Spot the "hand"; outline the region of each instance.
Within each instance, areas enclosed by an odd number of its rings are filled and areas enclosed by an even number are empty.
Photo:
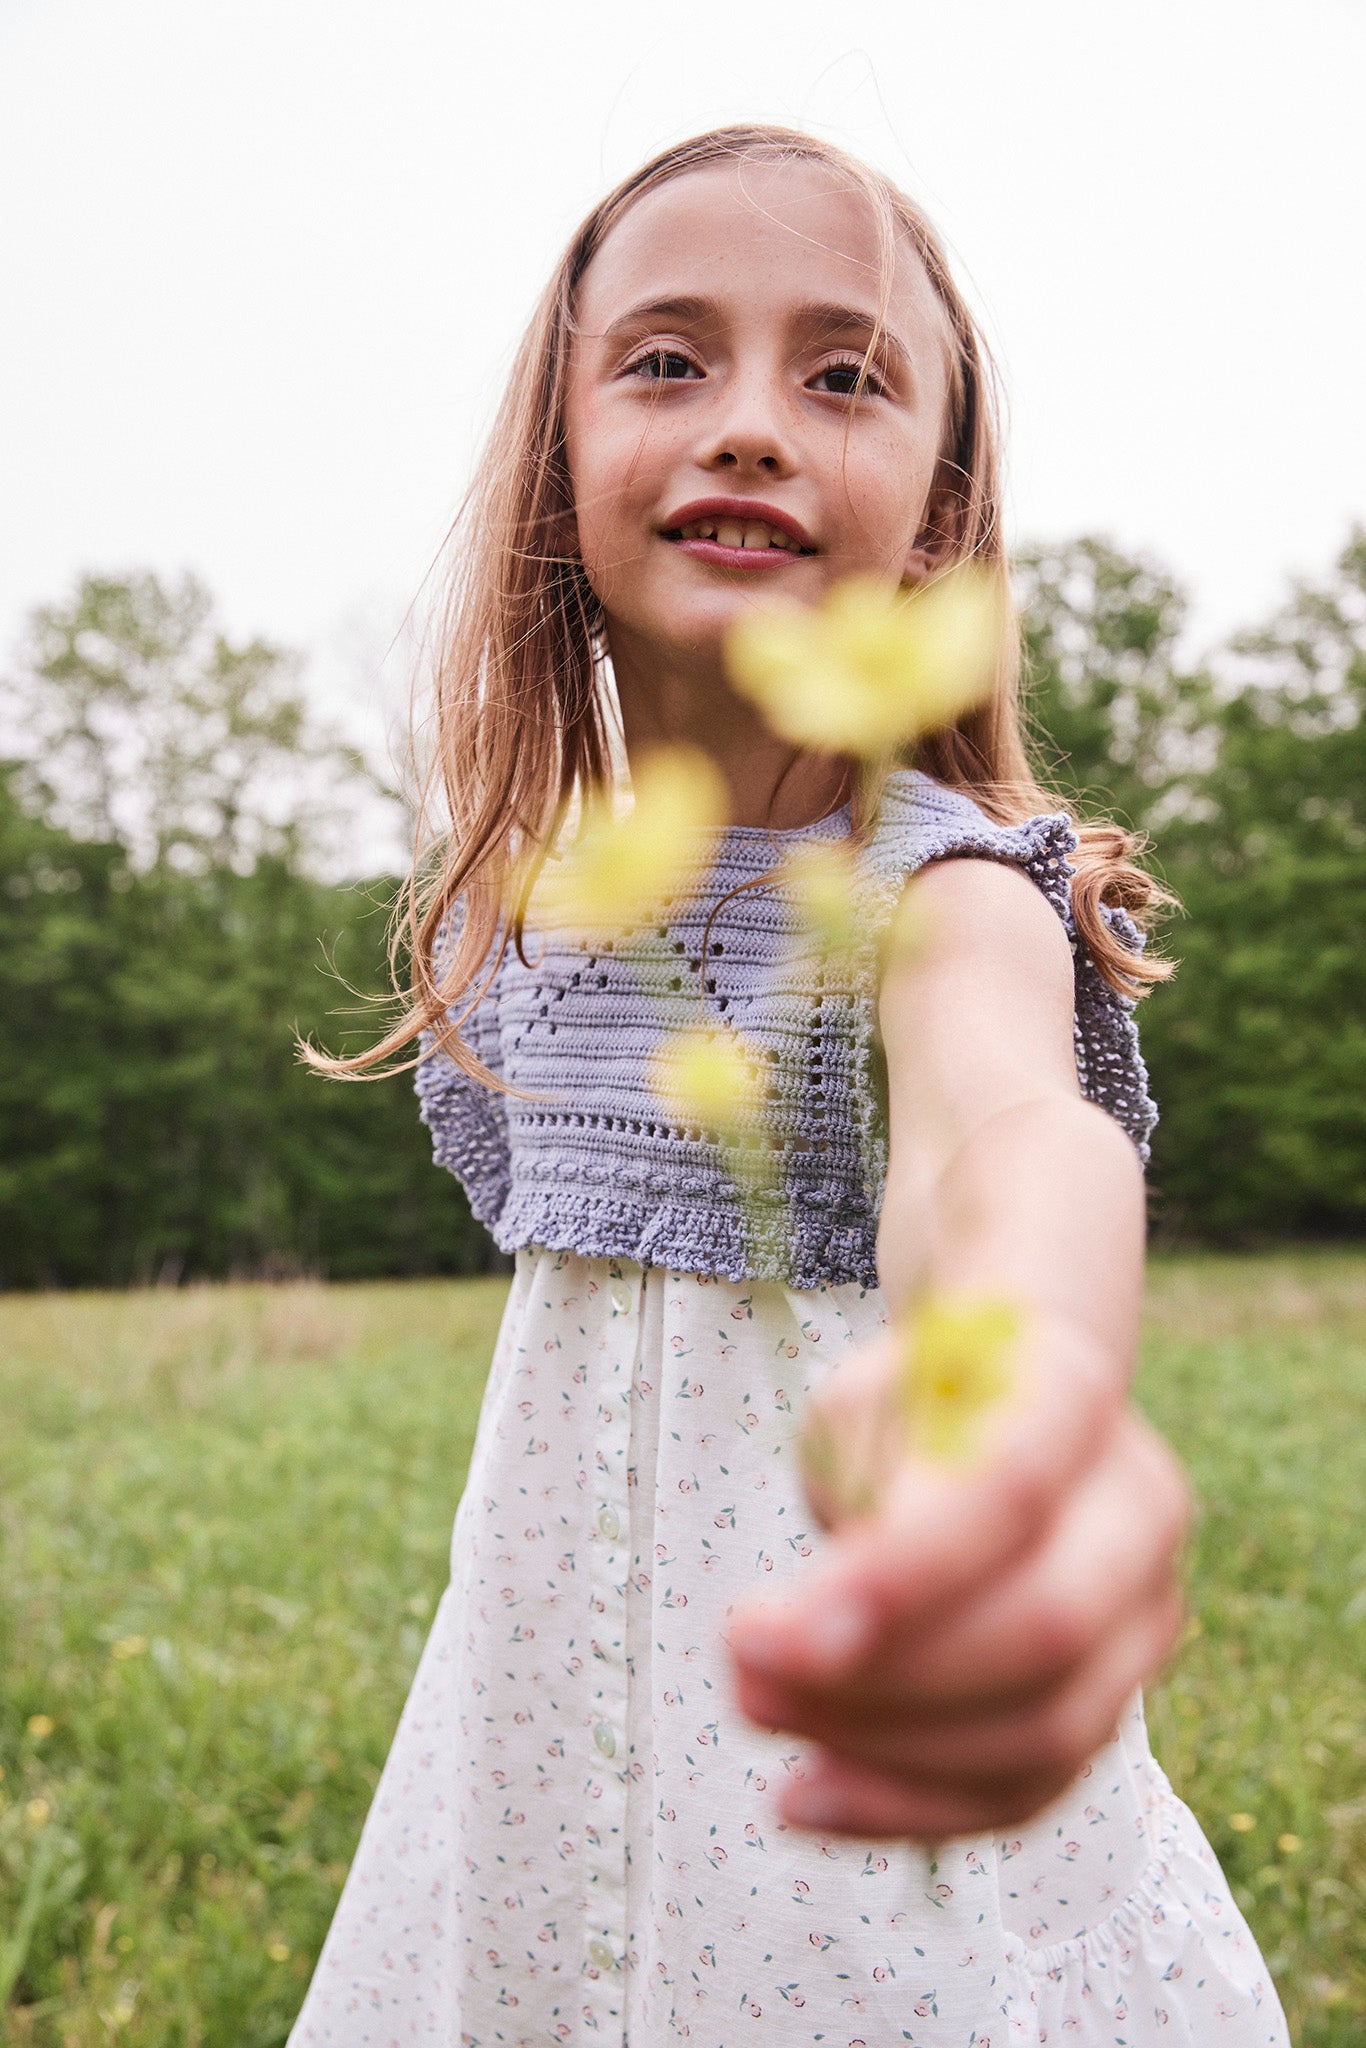
[[[741,1709],[758,1724],[811,1738],[822,1747],[806,1776],[787,1785],[780,1806],[783,1819],[835,1833],[932,1841],[1023,1824],[1056,1799],[1109,1738],[1127,1701],[1174,1649],[1184,1621],[1178,1567],[1192,1509],[1188,1482],[1165,1442],[1127,1402],[1119,1372],[1084,1335],[1057,1323],[1039,1331],[1023,1364],[1021,1395],[1000,1418],[984,1457],[967,1473],[889,1454],[888,1397],[897,1361],[890,1338],[834,1372],[810,1403],[803,1433],[826,1426],[879,1470],[878,1504],[855,1513],[818,1484],[808,1486],[814,1508],[835,1540],[831,1555],[787,1608],[739,1610],[731,1631]]]

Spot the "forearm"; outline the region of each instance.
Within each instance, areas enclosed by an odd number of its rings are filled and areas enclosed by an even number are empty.
[[[1132,1142],[1105,1112],[1079,1098],[1051,1092],[1000,1111],[976,1127],[936,1171],[909,1169],[890,1178],[877,1241],[881,1285],[894,1313],[920,1288],[1014,1300],[1050,1321],[1059,1320],[1093,1338],[1128,1383],[1132,1372],[1142,1288],[1145,1218],[1142,1169]]]

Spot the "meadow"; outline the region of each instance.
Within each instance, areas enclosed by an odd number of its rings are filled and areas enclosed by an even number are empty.
[[[436,1601],[506,1283],[498,1280],[221,1287],[0,1297],[0,2043],[28,2048],[274,2048],[284,2040],[330,1915]],[[1202,1506],[1188,1558],[1190,1620],[1186,1641],[1146,1697],[1155,1752],[1207,1832],[1269,1962],[1299,2048],[1350,2048],[1366,2028],[1366,1715],[1366,1550],[1359,1451],[1366,1419],[1366,1254],[1303,1253],[1238,1260],[1201,1256],[1153,1263],[1139,1400],[1187,1461]]]

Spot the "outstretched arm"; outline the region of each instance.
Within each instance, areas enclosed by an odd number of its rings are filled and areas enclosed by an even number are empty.
[[[891,970],[881,996],[881,1027],[888,1060],[891,1153],[878,1248],[881,1285],[894,1316],[923,1287],[958,1296],[1009,1298],[1025,1311],[1026,1331],[1015,1364],[1020,1390],[995,1421],[980,1460],[964,1475],[903,1456],[885,1473],[886,1418],[899,1355],[892,1337],[834,1370],[811,1403],[806,1425],[885,1464],[876,1510],[854,1514],[827,1489],[813,1487],[813,1504],[836,1544],[787,1611],[749,1610],[733,1630],[740,1704],[758,1722],[809,1736],[822,1745],[820,1766],[783,1796],[786,1818],[851,1834],[935,1838],[1024,1822],[1055,1798],[1110,1735],[1126,1700],[1168,1655],[1180,1630],[1179,1556],[1189,1517],[1189,1490],[1174,1456],[1129,1404],[1143,1266],[1143,1186],[1137,1153],[1117,1124],[1080,1096],[1072,1050],[1073,979],[1070,953],[1057,917],[1028,878],[1004,865],[965,859],[937,865],[913,884],[932,935],[926,958]]]

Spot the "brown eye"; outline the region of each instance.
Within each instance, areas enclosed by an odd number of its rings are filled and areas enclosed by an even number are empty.
[[[865,374],[861,358],[829,364],[817,375],[816,383],[826,382],[826,387],[836,395],[849,396],[882,395],[884,387],[871,368]]]
[[[631,365],[631,374],[641,376],[652,381],[678,381],[694,373],[694,367],[688,358],[678,351],[657,348],[649,350]]]

